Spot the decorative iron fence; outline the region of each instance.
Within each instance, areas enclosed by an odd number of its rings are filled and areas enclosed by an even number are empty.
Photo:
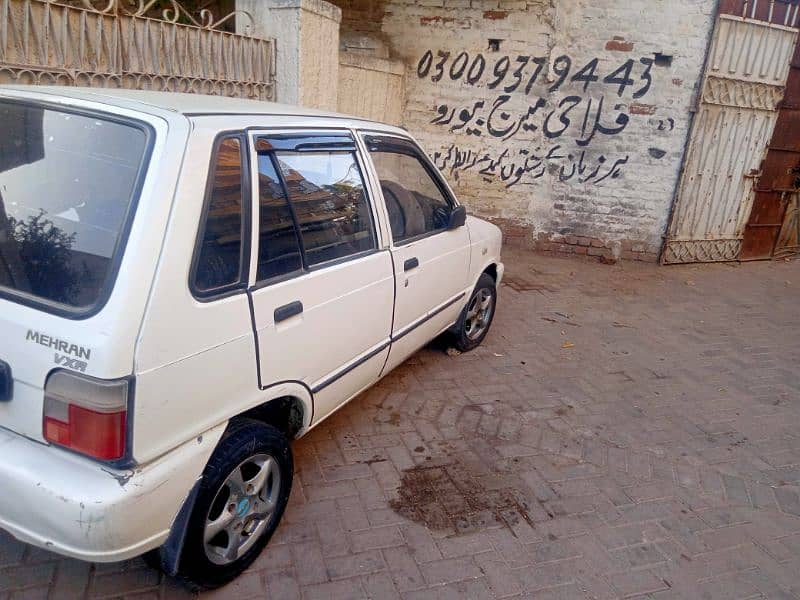
[[[50,0],[0,0],[0,83],[85,86],[159,90],[243,97],[271,101],[275,95],[275,41],[220,31],[217,27],[234,17],[237,12],[215,20],[210,10],[202,10],[196,18],[175,0],[162,12],[163,20],[144,16],[150,13],[156,0],[138,0],[134,6],[117,0],[103,0],[103,6],[98,8],[88,0],[80,0],[81,7],[69,6]]]

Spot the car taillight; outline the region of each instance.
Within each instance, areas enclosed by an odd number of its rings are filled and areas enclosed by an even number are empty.
[[[64,371],[56,371],[48,378],[45,386],[43,436],[48,441],[94,458],[105,460],[114,460],[124,457],[126,446],[126,432],[129,395],[129,381],[125,379],[109,381],[99,380]]]

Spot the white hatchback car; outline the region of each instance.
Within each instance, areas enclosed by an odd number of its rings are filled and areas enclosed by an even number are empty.
[[[447,331],[463,352],[480,344],[492,323],[503,266],[500,260],[501,234],[495,226],[467,215],[438,171],[404,130],[372,122],[268,103],[203,96],[130,91],[0,86],[0,391],[0,526],[24,542],[87,561],[110,562],[141,555],[194,587],[215,587],[233,579],[257,557],[277,526],[289,496],[294,472],[290,441],[303,435],[439,334]]]

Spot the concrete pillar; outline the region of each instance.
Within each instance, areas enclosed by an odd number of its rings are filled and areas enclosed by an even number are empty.
[[[339,31],[341,19],[341,9],[323,0],[236,0],[236,9],[249,12],[253,18],[252,29],[245,31],[250,21],[243,16],[237,17],[237,32],[276,39],[277,49],[276,84],[278,102],[328,110],[336,110],[338,97],[339,43]]]

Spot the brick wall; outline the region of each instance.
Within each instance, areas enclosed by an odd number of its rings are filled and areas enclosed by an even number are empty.
[[[682,158],[695,93],[701,74],[716,0],[391,0],[376,3],[340,0],[346,24],[370,10],[381,19],[380,35],[407,67],[404,123],[446,173],[459,196],[474,213],[498,221],[511,238],[552,250],[568,246],[581,253],[595,242],[608,253],[654,260],[661,246]],[[591,240],[586,246],[564,240]]]
[[[333,0],[331,3],[339,7],[343,12],[342,30],[349,32],[358,32],[366,34],[373,34],[377,36],[381,36],[382,25],[385,14],[385,2],[381,1],[367,0]]]

